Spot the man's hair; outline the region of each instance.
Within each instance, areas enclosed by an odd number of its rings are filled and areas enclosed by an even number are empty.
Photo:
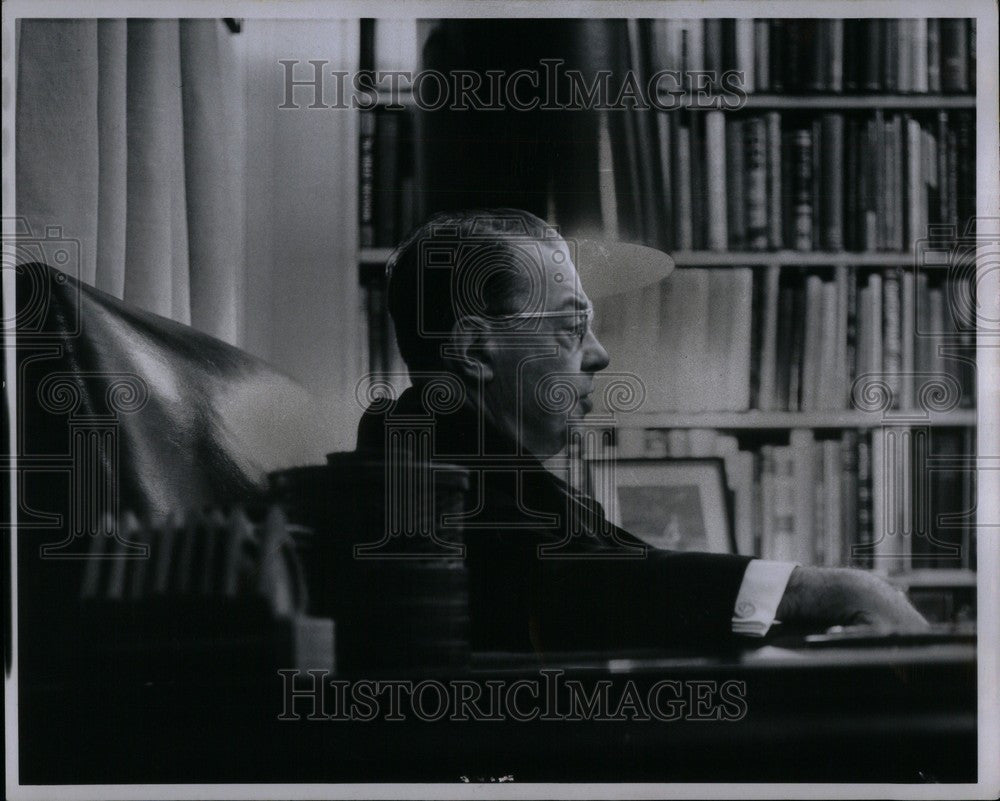
[[[523,210],[500,208],[439,213],[411,233],[395,251],[387,266],[389,307],[400,352],[410,372],[442,370],[441,347],[460,318],[473,315],[488,317],[515,312],[541,287],[539,249],[543,241],[558,241],[558,231],[540,218]]]

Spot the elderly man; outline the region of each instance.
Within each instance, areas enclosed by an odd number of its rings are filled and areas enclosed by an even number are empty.
[[[389,302],[399,347],[414,383],[388,408],[369,409],[359,427],[359,449],[375,453],[384,447],[386,420],[433,420],[433,457],[475,465],[473,495],[479,501],[465,528],[474,649],[515,651],[723,645],[737,633],[765,633],[775,620],[816,625],[865,624],[894,629],[919,628],[927,624],[899,591],[864,571],[799,566],[734,555],[652,550],[607,520],[599,504],[571,487],[541,463],[566,448],[571,422],[591,411],[595,374],[609,365],[609,355],[591,330],[592,306],[579,280],[569,246],[550,225],[525,211],[501,210],[439,214],[401,244],[390,267]],[[427,386],[444,375],[460,389],[438,403]]]

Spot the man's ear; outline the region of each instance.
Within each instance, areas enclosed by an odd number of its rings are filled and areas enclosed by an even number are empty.
[[[480,317],[470,315],[458,319],[452,328],[450,341],[442,349],[442,358],[447,367],[459,374],[476,381],[490,381],[494,375],[493,350],[490,341],[490,330],[486,320]]]

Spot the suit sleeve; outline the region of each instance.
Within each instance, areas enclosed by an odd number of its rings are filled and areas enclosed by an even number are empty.
[[[531,573],[529,597],[532,642],[539,650],[581,650],[611,648],[715,647],[732,642],[734,607],[750,557],[708,553],[649,551],[644,559],[534,559]]]

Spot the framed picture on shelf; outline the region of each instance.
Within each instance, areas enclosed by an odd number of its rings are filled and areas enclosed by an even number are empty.
[[[592,460],[588,462],[591,493],[603,506],[609,519],[656,549],[724,553],[736,553],[732,526],[724,463],[722,458],[669,458],[659,459]]]

